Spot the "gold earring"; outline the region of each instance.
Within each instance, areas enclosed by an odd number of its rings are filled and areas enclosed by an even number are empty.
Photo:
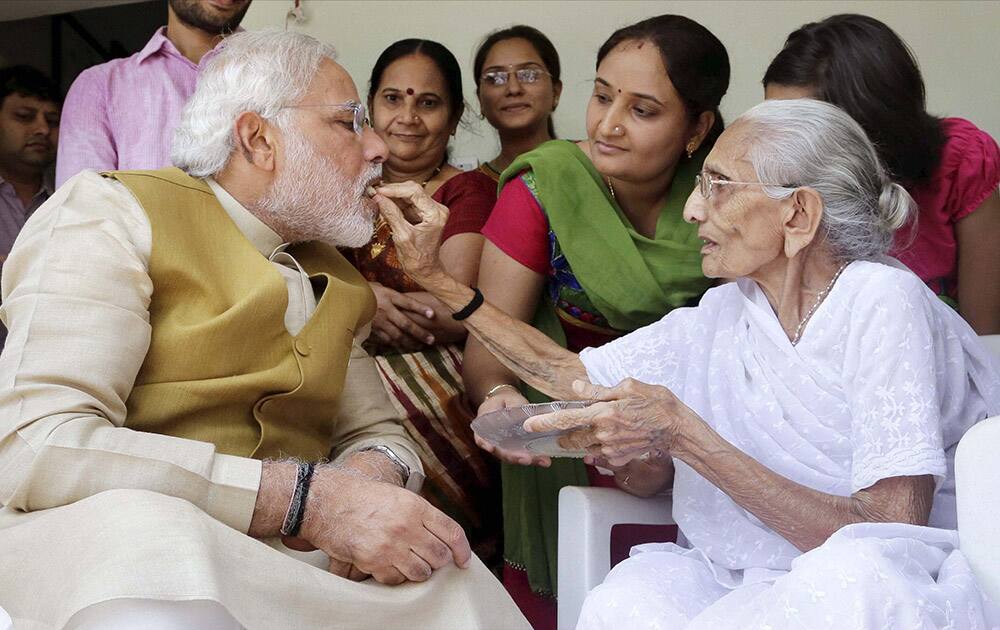
[[[693,143],[689,143],[686,148],[687,157],[688,159],[692,158],[694,150],[694,146]]]

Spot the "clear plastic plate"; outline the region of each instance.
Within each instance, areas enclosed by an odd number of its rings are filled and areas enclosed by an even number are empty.
[[[552,457],[581,458],[587,454],[585,450],[576,450],[564,448],[559,442],[560,438],[574,430],[560,430],[538,433],[530,433],[524,430],[523,423],[530,417],[565,409],[578,409],[590,405],[594,401],[554,401],[503,409],[483,415],[472,422],[471,427],[476,435],[490,443],[503,449],[527,451],[540,455]]]

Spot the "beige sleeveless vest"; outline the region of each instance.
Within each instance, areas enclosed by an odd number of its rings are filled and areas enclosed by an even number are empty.
[[[258,458],[298,457],[310,460],[326,457],[355,331],[370,321],[376,309],[373,294],[364,279],[333,247],[314,243],[293,246],[288,250],[308,274],[320,297],[316,310],[299,334],[292,337],[283,325],[288,296],[283,276],[242,234],[205,183],[174,168],[160,170],[104,173],[124,184],[141,204],[152,225],[152,250],[148,268],[153,285],[149,316],[152,329],[150,346],[127,403],[126,426],[141,431],[170,435],[213,443],[221,453]]]

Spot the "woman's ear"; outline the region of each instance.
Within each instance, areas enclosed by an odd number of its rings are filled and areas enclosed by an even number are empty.
[[[689,153],[695,153],[700,147],[706,137],[714,125],[716,117],[714,111],[703,111],[698,117],[695,124],[694,131],[685,146],[685,151]]]
[[[562,91],[563,85],[561,81],[553,81],[553,102],[552,111],[554,112],[558,106]]]
[[[788,199],[789,203],[786,208],[782,227],[784,232],[784,250],[787,258],[792,258],[815,241],[822,220],[824,205],[821,195],[814,188],[803,187],[795,190]]]
[[[275,128],[254,112],[243,112],[236,120],[234,124],[234,133],[237,146],[248,163],[258,168],[270,171],[274,170],[275,164],[275,154],[277,135]]]
[[[457,128],[460,123],[465,110],[465,104],[463,101],[456,110],[452,117],[450,124],[450,136],[456,136]]]

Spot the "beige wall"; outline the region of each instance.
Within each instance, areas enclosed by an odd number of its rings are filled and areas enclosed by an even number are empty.
[[[471,69],[475,47],[488,31],[515,23],[526,23],[540,29],[553,40],[562,58],[564,94],[555,120],[560,137],[584,137],[584,115],[597,48],[617,28],[656,14],[677,13],[693,18],[713,31],[727,47],[732,65],[731,87],[721,106],[727,120],[762,100],[761,76],[789,33],[802,24],[841,12],[865,13],[886,22],[913,48],[926,81],[929,110],[935,114],[963,116],[1000,139],[1000,47],[997,34],[1000,26],[1000,1],[922,1],[845,2],[825,1],[616,1],[400,1],[302,0],[307,19],[302,25],[289,25],[337,46],[342,64],[351,73],[363,94],[370,70],[380,52],[392,42],[409,36],[436,40],[448,46],[462,65],[470,111],[468,128],[460,130],[453,145],[453,161],[469,157],[490,159],[499,146],[489,126],[478,118]],[[291,0],[255,0],[243,24],[249,29],[283,26]]]

